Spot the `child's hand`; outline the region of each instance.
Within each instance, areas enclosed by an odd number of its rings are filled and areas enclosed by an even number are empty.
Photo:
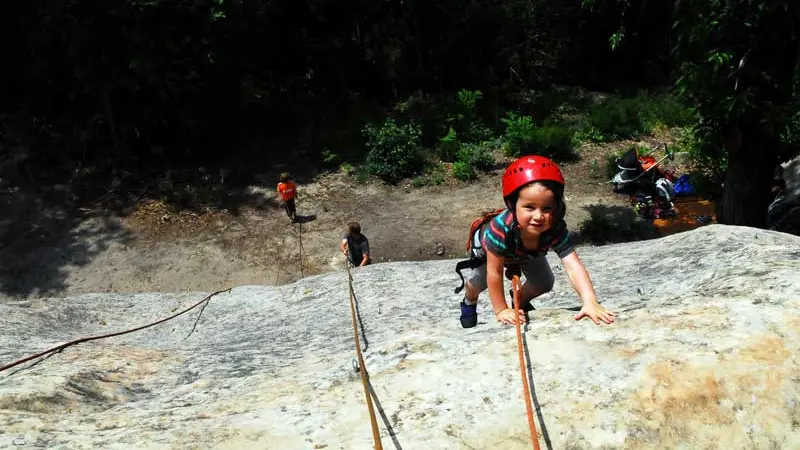
[[[496,315],[498,321],[505,324],[514,325],[517,323],[515,319],[516,318],[520,319],[520,323],[526,323],[526,317],[524,312],[521,308],[519,311],[519,315],[515,314],[515,310],[510,308],[506,308]]]
[[[606,309],[601,305],[595,301],[596,302],[588,302],[584,304],[579,313],[575,317],[576,322],[588,316],[597,326],[602,321],[607,324],[610,324],[614,322],[614,317],[617,316],[617,313]]]

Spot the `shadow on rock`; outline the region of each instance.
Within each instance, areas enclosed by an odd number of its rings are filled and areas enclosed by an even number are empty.
[[[88,263],[92,257],[103,251],[113,242],[124,244],[131,239],[130,234],[117,223],[107,218],[100,218],[84,222],[80,212],[70,199],[68,192],[52,188],[23,190],[18,188],[4,188],[0,194],[0,204],[4,213],[0,225],[0,292],[9,296],[24,297],[31,295],[54,295],[65,289],[66,269],[68,265],[82,266]]]
[[[584,209],[588,211],[590,216],[582,225],[579,232],[573,234],[573,241],[577,244],[588,244],[601,245],[644,240],[662,237],[656,226],[651,222],[640,217],[629,207],[596,204],[584,206]]]
[[[304,224],[307,223],[314,221],[318,217],[315,215],[307,215],[305,216],[301,215],[297,215],[296,218],[296,223]]]

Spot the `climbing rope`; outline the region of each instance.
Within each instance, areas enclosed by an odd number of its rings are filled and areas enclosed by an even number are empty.
[[[519,295],[521,288],[520,276],[515,274],[512,279],[513,300],[516,317],[516,331],[518,347],[518,354],[525,398],[525,404],[527,413],[527,417],[534,449],[540,450],[537,431],[533,416],[533,411],[531,403],[531,397],[526,370],[526,362],[523,350],[523,342],[519,317],[520,304]]]
[[[356,315],[355,297],[352,273],[350,269],[349,258],[346,254],[347,260],[345,264],[347,272],[351,312],[358,368],[362,382],[371,424],[374,443],[376,450],[383,450],[372,400],[370,385],[368,379],[368,373],[364,361],[359,339],[358,322]]]
[[[304,278],[304,265],[303,267],[304,250],[302,240],[302,223],[298,223],[298,230],[299,252],[299,260],[301,274],[301,278]]]
[[[175,318],[203,304],[204,306],[201,310],[201,315],[206,304],[212,297],[225,292],[229,292],[231,288],[215,292],[205,297],[205,298],[191,306],[173,315],[145,325],[124,331],[76,339],[60,345],[0,367],[0,372],[4,371],[29,361],[54,353],[59,352],[66,348],[80,343],[112,337],[123,335],[151,327]],[[190,333],[194,331],[194,326]]]

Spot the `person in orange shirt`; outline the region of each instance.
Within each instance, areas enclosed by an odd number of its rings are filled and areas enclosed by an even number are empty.
[[[286,212],[292,222],[296,222],[296,209],[295,200],[297,196],[297,186],[290,178],[290,174],[283,172],[280,176],[280,181],[277,186],[277,190],[281,206]]]

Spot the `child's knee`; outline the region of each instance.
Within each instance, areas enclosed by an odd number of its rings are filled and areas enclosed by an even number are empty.
[[[527,301],[528,300],[542,295],[552,290],[554,286],[554,277],[552,275],[548,276],[543,276],[533,280],[526,280],[526,281],[523,287],[523,295]]]
[[[466,289],[465,294],[471,301],[477,299],[482,290],[480,286],[474,286],[468,279],[465,284]]]
[[[471,270],[465,281],[466,293],[465,293],[470,300],[475,300],[481,292],[487,289],[486,274],[485,265]]]
[[[548,272],[547,276],[543,283],[544,288],[544,292],[548,292],[552,290],[554,286],[555,278],[553,273],[552,272]]]

